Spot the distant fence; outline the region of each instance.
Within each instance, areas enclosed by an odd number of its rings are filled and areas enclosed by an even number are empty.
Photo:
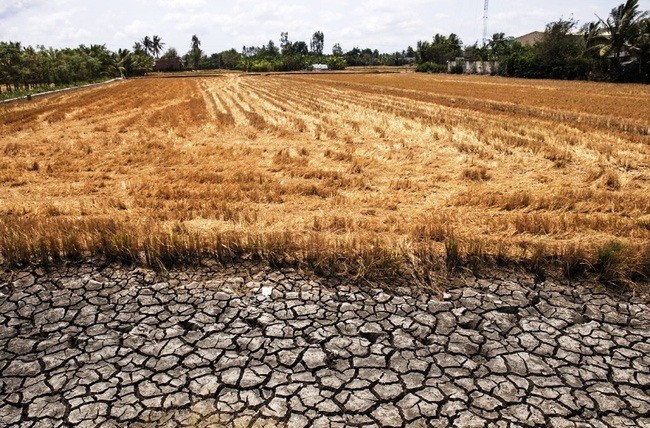
[[[496,74],[499,69],[499,61],[478,61],[461,58],[457,58],[456,60],[447,62],[447,72],[452,73],[456,67],[462,67],[462,74]]]

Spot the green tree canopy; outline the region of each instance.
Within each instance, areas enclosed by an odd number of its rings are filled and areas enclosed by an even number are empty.
[[[200,49],[201,43],[197,35],[193,35],[191,41],[191,48],[188,54],[191,64],[192,68],[195,70],[199,68],[200,62],[204,52]]]
[[[432,42],[426,41],[419,41],[417,45],[416,56],[417,61],[419,64],[430,63],[441,65],[446,65],[448,61],[451,61],[458,57],[462,56],[462,42],[455,33],[453,33],[448,36],[440,34],[435,35]]]
[[[310,49],[311,53],[321,57],[323,54],[325,39],[324,34],[320,31],[316,31],[313,35],[310,44]]]

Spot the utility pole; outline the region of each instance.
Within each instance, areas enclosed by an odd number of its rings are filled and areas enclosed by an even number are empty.
[[[483,19],[484,23],[483,36],[483,46],[487,45],[488,41],[488,34],[489,6],[489,0],[485,0],[484,9],[484,14]]]

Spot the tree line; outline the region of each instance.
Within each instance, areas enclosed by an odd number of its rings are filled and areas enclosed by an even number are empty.
[[[24,46],[19,42],[0,42],[0,84],[6,92],[28,91],[40,88],[47,88],[92,82],[126,75],[133,76],[142,75],[151,70],[153,63],[152,58],[144,49],[131,51],[124,49],[113,52],[109,50],[103,45],[81,45],[76,48],[55,49],[42,46]]]
[[[189,69],[214,69],[218,68],[256,72],[291,71],[308,69],[315,64],[326,64],[330,70],[340,70],[350,66],[399,66],[408,64],[414,61],[414,51],[410,48],[401,52],[383,53],[369,48],[361,49],[357,47],[345,52],[339,43],[335,44],[330,54],[325,51],[325,36],[323,32],[317,30],[308,42],[291,40],[288,32],[281,32],[278,44],[271,39],[266,44],[258,46],[243,46],[241,50],[232,49],[217,53],[208,56],[200,50],[193,49],[182,57],[184,62]],[[173,53],[167,53],[162,57],[170,57],[177,54],[174,49]]]
[[[418,72],[466,72],[464,61],[486,61],[493,64],[492,73],[517,77],[650,82],[650,19],[647,11],[640,11],[638,0],[628,0],[613,9],[609,16],[579,27],[578,22],[571,19],[562,19],[548,24],[539,39],[533,45],[524,45],[500,32],[482,44],[464,45],[458,36],[452,33],[448,36],[436,34],[431,41],[418,41],[416,47],[392,53],[381,53],[375,49],[354,47],[346,52],[337,42],[330,53],[324,52],[325,36],[321,31],[316,31],[309,41],[292,41],[287,32],[282,32],[278,44],[271,40],[262,46],[244,46],[240,51],[233,49],[208,55],[201,49],[201,42],[196,35],[192,36],[188,51],[181,56],[173,46],[164,51],[166,45],[158,35],[147,36],[135,43],[131,49],[120,49],[114,53],[102,45],[81,45],[77,48],[55,49],[42,46],[24,46],[19,42],[0,42],[0,86],[7,92],[26,91],[57,86],[66,86],[122,76],[138,76],[152,71],[156,60],[175,58],[187,69],[236,69],[251,72],[288,71],[305,69],[314,64],[326,64],[329,69],[337,70],[350,66],[400,66],[414,63]]]
[[[639,10],[638,0],[629,0],[612,9],[609,16],[580,26],[574,19],[562,19],[548,24],[535,43],[527,45],[522,44],[502,33],[495,34],[480,47],[477,43],[465,47],[454,33],[448,36],[436,35],[432,42],[418,42],[416,56],[417,70],[424,72],[466,72],[463,61],[484,61],[492,64],[491,70],[493,74],[515,77],[641,82],[650,83],[650,19],[647,11]]]

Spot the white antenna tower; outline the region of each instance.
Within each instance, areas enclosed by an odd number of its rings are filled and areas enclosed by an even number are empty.
[[[489,6],[489,0],[485,0],[484,9],[484,14],[483,19],[484,23],[483,34],[483,46],[487,45],[488,41],[488,34]]]

